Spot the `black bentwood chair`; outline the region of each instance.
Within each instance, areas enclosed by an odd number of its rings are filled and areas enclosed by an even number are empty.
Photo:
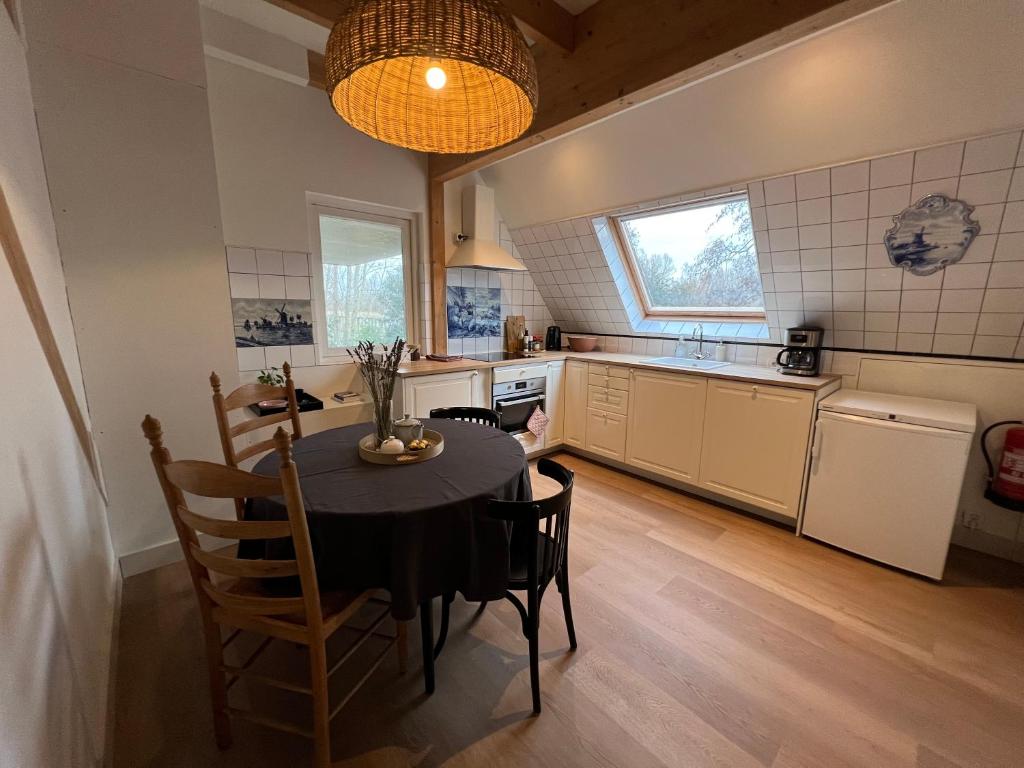
[[[454,420],[483,424],[496,428],[500,428],[500,417],[494,410],[476,407],[450,407],[448,408],[438,408],[430,410],[430,418]]]
[[[539,473],[558,482],[562,488],[555,496],[527,502],[488,501],[488,517],[506,522],[509,526],[510,544],[510,567],[508,589],[505,596],[519,611],[524,634],[529,642],[531,688],[534,714],[541,713],[539,673],[539,618],[540,606],[547,587],[553,579],[561,595],[570,648],[575,651],[577,644],[571,609],[568,566],[568,548],[571,502],[574,473],[553,460],[541,458],[537,465]],[[442,607],[442,626],[436,652],[443,646],[448,625],[451,600],[446,594]],[[515,594],[526,591],[526,606]],[[481,603],[480,610],[484,609],[487,603]]]

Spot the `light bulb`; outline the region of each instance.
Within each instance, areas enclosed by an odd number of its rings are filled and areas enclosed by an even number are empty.
[[[444,70],[439,65],[433,65],[428,68],[425,75],[427,84],[431,89],[438,90],[442,89],[445,85],[447,81],[447,76]]]

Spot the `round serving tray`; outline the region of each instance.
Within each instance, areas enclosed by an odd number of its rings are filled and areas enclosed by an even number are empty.
[[[429,447],[416,451],[409,451],[399,454],[382,453],[374,447],[376,440],[375,434],[369,434],[359,441],[358,448],[360,457],[367,462],[385,465],[400,465],[418,463],[431,459],[441,454],[444,449],[444,439],[440,432],[424,428],[423,438],[431,443]]]

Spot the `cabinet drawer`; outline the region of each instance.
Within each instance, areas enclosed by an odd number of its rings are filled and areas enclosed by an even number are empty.
[[[622,391],[629,391],[629,377],[607,376],[591,372],[588,377],[588,382],[591,387],[597,387]]]
[[[546,377],[548,368],[546,363],[544,364],[498,366],[493,369],[493,383],[504,383],[529,379]]]
[[[629,395],[627,391],[616,389],[607,389],[603,387],[590,386],[588,394],[588,407],[621,415],[626,415],[628,411],[628,401]]]
[[[626,440],[626,417],[600,410],[588,409],[586,448],[597,454],[621,461],[624,461]]]
[[[525,452],[529,454],[542,449],[544,446],[544,439],[538,437],[531,432],[527,431],[513,436],[523,447]]]
[[[595,376],[624,379],[629,379],[629,367],[599,363],[588,363],[588,370],[590,375]]]

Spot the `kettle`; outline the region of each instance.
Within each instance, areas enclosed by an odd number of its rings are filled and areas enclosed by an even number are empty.
[[[560,351],[562,346],[561,335],[561,329],[557,326],[549,326],[546,331],[545,344],[545,351]]]

